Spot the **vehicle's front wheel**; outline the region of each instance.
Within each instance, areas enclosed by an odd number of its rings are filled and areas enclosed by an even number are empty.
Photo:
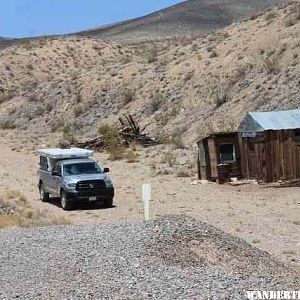
[[[63,210],[71,210],[72,208],[72,204],[70,200],[69,200],[67,195],[65,191],[61,191],[60,198],[61,202],[61,206]]]
[[[113,198],[109,198],[111,199],[106,199],[104,202],[104,206],[107,208],[111,208],[113,205]]]
[[[43,202],[48,202],[49,200],[49,193],[45,192],[43,186],[43,184],[40,184],[39,188],[40,200]]]

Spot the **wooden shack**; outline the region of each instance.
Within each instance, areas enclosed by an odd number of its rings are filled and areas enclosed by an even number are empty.
[[[241,178],[242,174],[241,173],[240,158],[239,141],[237,133],[216,133],[208,136],[198,142],[199,154],[199,161],[198,166],[199,174],[199,178],[214,181],[218,181],[222,183],[226,181],[232,177],[236,177]]]
[[[300,109],[295,110],[266,112],[255,112],[249,113],[241,123],[239,129],[239,137],[241,154],[241,165],[242,175],[244,178],[261,180],[265,182],[271,182],[281,180],[300,179]]]
[[[222,183],[228,181],[233,177],[249,179],[255,179],[260,181],[269,182],[283,180],[300,179],[300,109],[295,110],[266,112],[249,112],[240,124],[238,132],[212,134],[204,138],[198,142],[199,153],[198,158],[198,162],[199,178],[215,181]]]

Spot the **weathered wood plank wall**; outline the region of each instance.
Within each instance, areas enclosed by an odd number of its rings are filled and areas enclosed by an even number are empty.
[[[240,137],[239,142],[240,142],[242,174],[245,178],[261,180],[268,182],[283,180],[295,179],[300,178],[300,142],[295,142],[295,130],[278,130],[276,131],[264,131],[254,138],[244,138]]]

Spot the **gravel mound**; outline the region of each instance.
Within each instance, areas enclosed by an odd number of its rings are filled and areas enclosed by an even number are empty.
[[[27,230],[1,231],[0,236],[0,299],[139,299],[245,299],[245,291],[254,289],[273,290],[295,290],[299,288],[299,278],[283,265],[275,260],[267,253],[252,247],[242,240],[231,236],[207,224],[182,216],[167,216],[149,223],[137,222],[114,224],[44,227]]]

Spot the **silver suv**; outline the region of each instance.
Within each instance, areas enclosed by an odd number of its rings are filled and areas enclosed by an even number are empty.
[[[61,206],[64,210],[68,210],[72,209],[74,203],[83,202],[93,203],[101,201],[107,207],[112,207],[113,203],[114,191],[113,183],[106,173],[110,172],[108,168],[102,168],[96,161],[92,159],[93,152],[89,150],[74,148],[69,149],[51,149],[39,150],[38,153],[40,159],[39,163],[38,178],[38,186],[41,200],[45,202],[49,201],[49,195],[59,196],[61,201]]]

